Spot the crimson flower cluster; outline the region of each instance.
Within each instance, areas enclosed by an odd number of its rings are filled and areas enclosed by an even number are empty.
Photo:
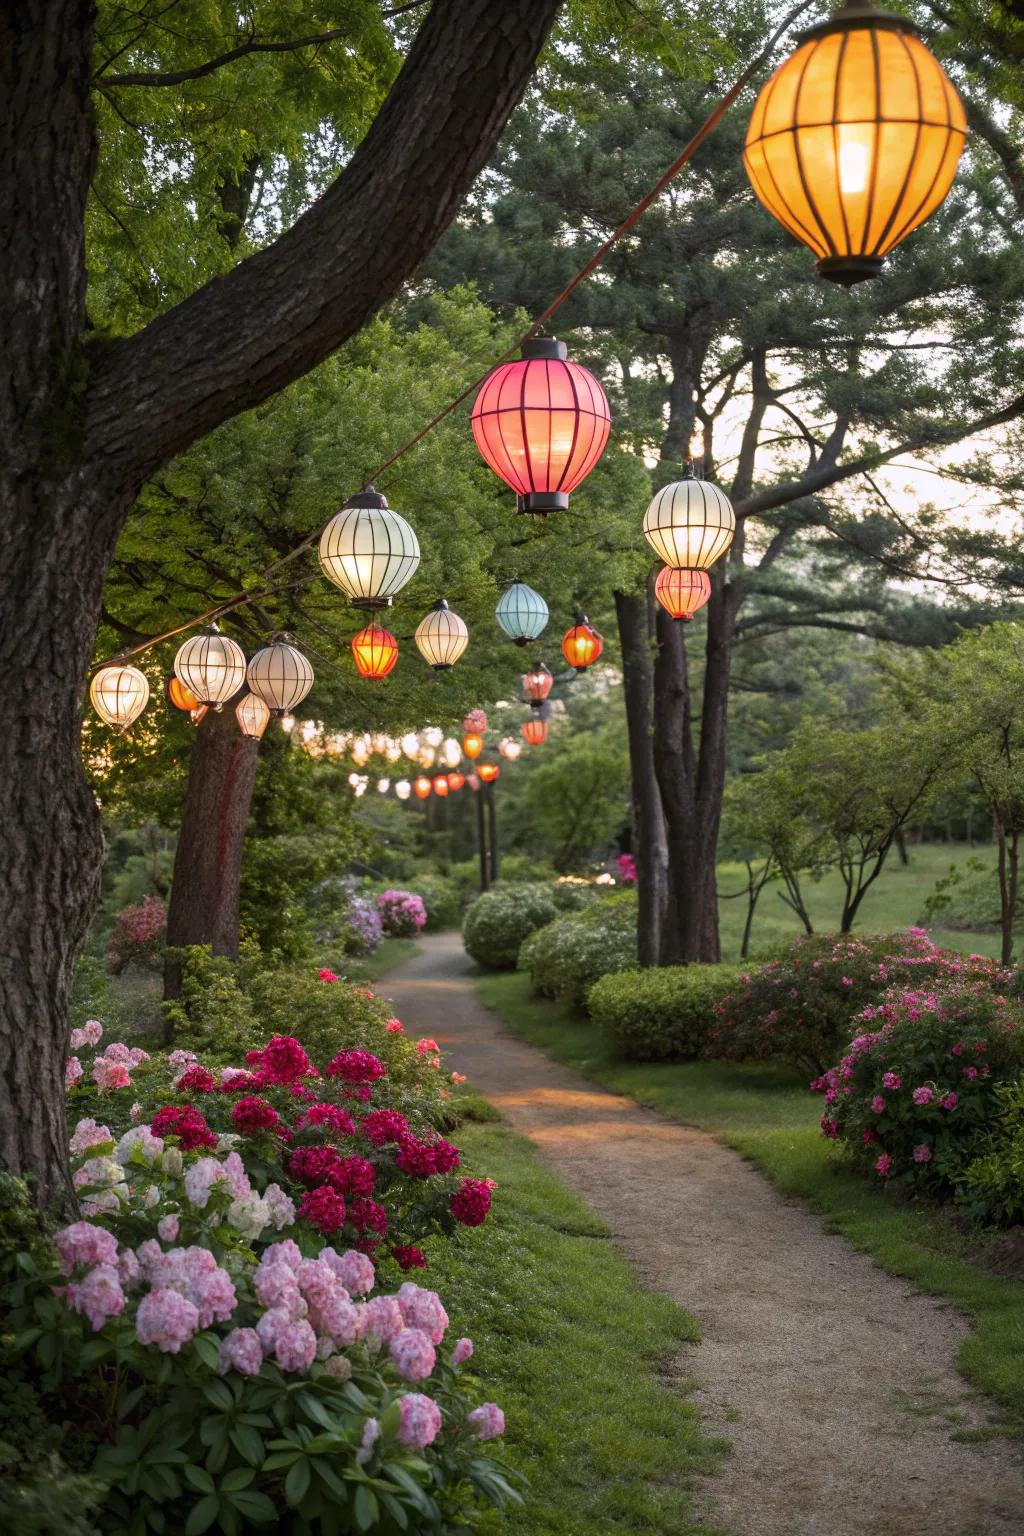
[[[154,1136],[162,1138],[173,1136],[177,1138],[182,1152],[200,1148],[216,1148],[217,1136],[209,1127],[204,1116],[192,1105],[181,1106],[168,1106],[158,1110],[154,1116],[150,1127]]]
[[[350,1049],[339,1052],[327,1066],[326,1075],[353,1085],[373,1083],[386,1075],[387,1069],[384,1063],[369,1051],[358,1049]]]

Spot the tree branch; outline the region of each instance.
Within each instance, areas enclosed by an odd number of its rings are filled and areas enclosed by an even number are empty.
[[[219,423],[257,404],[323,361],[399,290],[452,220],[465,190],[489,157],[531,74],[561,0],[508,0],[496,9],[490,0],[435,0],[388,97],[353,157],[328,191],[282,236],[127,339],[115,343],[97,357],[86,407],[85,430],[88,460],[115,484],[134,485]]]

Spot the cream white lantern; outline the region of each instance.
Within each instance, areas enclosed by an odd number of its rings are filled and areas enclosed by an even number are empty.
[[[510,761],[515,761],[520,757],[522,750],[522,743],[512,737],[506,737],[499,744],[498,750],[502,757]]]
[[[386,777],[383,777],[377,780],[377,789],[379,793],[386,794],[390,787],[390,779]]]
[[[440,728],[433,726],[428,726],[420,733],[422,742],[427,746],[436,749],[441,745],[443,738],[443,732]]]
[[[374,611],[390,606],[394,596],[412,577],[420,562],[420,548],[416,534],[408,522],[389,508],[384,496],[371,488],[352,497],[325,527],[320,539],[319,558],[323,574],[347,595],[354,607]]]
[[[264,700],[253,693],[247,693],[236,707],[235,712],[242,734],[248,738],[258,740],[262,738],[271,718],[271,712]]]
[[[443,742],[439,754],[441,762],[450,769],[457,769],[462,757],[462,753],[459,743],[453,738],[446,738]]]
[[[407,780],[403,779],[396,782],[394,787],[396,796],[400,801],[407,801],[411,793],[411,783]]]
[[[401,738],[400,744],[402,753],[409,759],[415,759],[420,749],[419,739],[417,733],[408,733]]]
[[[310,691],[314,680],[313,670],[307,658],[293,646],[280,638],[254,655],[248,667],[249,688],[278,716],[287,716]]]
[[[422,767],[429,768],[434,764],[436,756],[434,748],[428,745],[424,745],[419,750],[417,756],[417,760]]]
[[[656,554],[670,567],[709,570],[732,544],[736,526],[734,511],[728,497],[714,484],[691,477],[662,487],[649,504],[643,520],[643,533]]]
[[[200,634],[192,637],[181,646],[174,660],[174,674],[202,703],[218,708],[237,694],[246,678],[246,662],[243,650],[233,639],[220,633],[216,625],[211,625]]]
[[[139,669],[125,664],[116,663],[103,667],[95,673],[90,683],[89,694],[92,705],[105,724],[122,732],[127,731],[144,710],[149,699],[150,690],[147,678]]]
[[[449,670],[459,660],[469,644],[468,628],[462,618],[450,609],[446,600],[441,599],[420,622],[415,631],[414,638],[420,653],[434,670]]]

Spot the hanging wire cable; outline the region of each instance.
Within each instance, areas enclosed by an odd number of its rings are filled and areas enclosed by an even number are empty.
[[[802,0],[786,15],[755,59],[747,65],[664,173],[521,336],[406,442],[385,459],[363,482],[364,489],[372,485],[482,386],[495,368],[512,359],[530,339],[537,335],[623,238],[689,162],[770,55],[786,31],[818,0]],[[241,593],[208,611],[129,650],[121,650],[112,661],[137,655],[204,622],[210,622],[236,608],[255,602],[288,587],[274,587],[253,593]],[[326,522],[296,546],[264,569],[261,576],[266,580],[318,543]],[[298,585],[312,579],[307,575]]]

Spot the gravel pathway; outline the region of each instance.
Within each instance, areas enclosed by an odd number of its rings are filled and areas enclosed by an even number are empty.
[[[682,1390],[692,1390],[708,1433],[729,1439],[733,1452],[699,1492],[708,1523],[742,1536],[1024,1536],[1024,1478],[1017,1448],[1001,1439],[965,1444],[956,1433],[986,1423],[986,1408],[951,1365],[968,1325],[961,1314],[879,1270],[841,1238],[825,1234],[815,1216],[779,1195],[747,1162],[705,1133],[667,1122],[626,1098],[606,1092],[507,1033],[480,1001],[457,933],[421,939],[422,952],[379,984],[411,1031],[437,1037],[452,1063],[501,1109],[515,1129],[533,1139],[555,1171],[607,1221],[619,1246],[651,1288],[665,1293],[699,1319],[703,1339],[672,1363],[671,1373]]]

